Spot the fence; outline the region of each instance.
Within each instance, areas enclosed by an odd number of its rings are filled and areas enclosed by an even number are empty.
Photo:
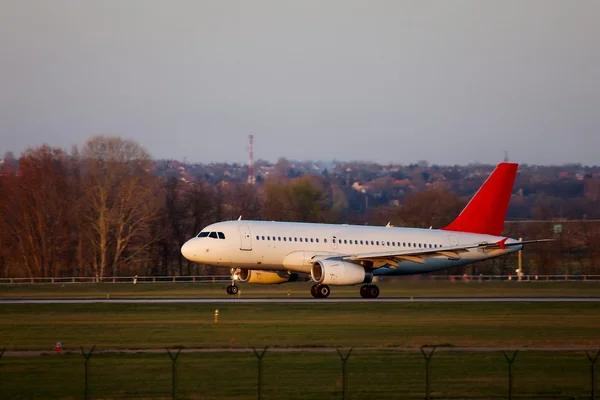
[[[35,284],[86,284],[99,283],[114,284],[125,283],[129,284],[136,283],[140,284],[163,283],[224,283],[232,281],[230,275],[202,275],[200,276],[140,276],[106,277],[99,278],[95,277],[35,277],[25,278],[21,277],[5,278],[0,278],[0,285]],[[530,282],[541,281],[595,281],[600,282],[600,275],[522,275],[520,280],[517,276],[509,275],[436,275],[428,274],[428,275],[405,277],[384,277],[385,281],[397,279],[400,280],[413,279],[437,281],[524,281]]]
[[[446,349],[433,346],[421,346],[420,353],[404,349],[401,353],[390,350],[367,351],[359,349],[335,349],[339,358],[323,349],[248,348],[244,349],[182,349],[168,349],[162,354],[156,349],[134,354],[96,351],[94,346],[87,349],[80,347],[81,358],[74,353],[34,358],[20,354],[0,353],[0,392],[11,398],[46,398],[67,397],[88,399],[93,398],[240,398],[244,399],[315,398],[359,399],[370,398],[423,398],[427,399],[458,398],[509,398],[597,399],[595,366],[600,352],[586,350],[563,352],[546,350],[532,357],[531,351],[501,350]],[[180,366],[188,359],[197,356],[195,363],[188,363],[183,375]],[[139,387],[145,378],[152,381],[151,387]],[[206,385],[201,389],[193,381],[204,380]],[[483,363],[472,354],[486,356]],[[307,354],[314,355],[308,364],[304,358]],[[471,358],[460,357],[459,353],[469,353]],[[561,386],[560,379],[572,380]],[[538,364],[526,363],[535,357]],[[75,370],[84,371],[78,378]],[[517,368],[524,363],[528,369]],[[31,384],[23,386],[23,379]]]
[[[134,283],[138,284],[155,283],[218,283],[231,282],[231,275],[209,275],[205,276],[135,276],[113,277],[56,277],[0,278],[0,285],[33,284],[92,284],[97,283],[116,284],[125,283],[130,284]]]

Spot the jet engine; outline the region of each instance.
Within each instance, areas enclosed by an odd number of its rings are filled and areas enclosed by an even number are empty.
[[[279,284],[287,282],[293,282],[298,280],[298,274],[285,271],[268,271],[260,270],[240,269],[236,272],[237,280],[247,283],[262,284]]]
[[[368,272],[360,265],[339,260],[319,260],[312,265],[311,272],[312,279],[319,284],[328,285],[350,285],[364,283],[370,283],[372,280],[372,274]]]

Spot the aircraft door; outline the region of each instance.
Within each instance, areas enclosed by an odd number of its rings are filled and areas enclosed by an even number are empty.
[[[458,246],[459,244],[459,243],[458,239],[456,235],[450,234],[452,235],[448,235],[449,240],[450,244],[450,246]]]
[[[240,250],[251,251],[252,249],[251,233],[248,225],[246,224],[240,224],[238,227],[240,234]]]

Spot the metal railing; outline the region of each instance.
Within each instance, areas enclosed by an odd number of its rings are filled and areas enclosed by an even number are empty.
[[[0,278],[0,285],[35,284],[93,284],[97,283],[116,284],[123,283],[128,284],[137,283],[141,284],[162,283],[224,283],[232,281],[230,275],[192,275],[188,276],[134,276],[112,277],[34,277],[26,278],[22,277]],[[561,275],[522,275],[520,279],[515,275],[435,275],[427,274],[429,275],[398,277],[384,277],[385,281],[391,280],[450,281],[522,281],[530,282],[545,281],[593,281],[600,282],[600,275],[563,274]]]
[[[130,284],[134,283],[139,284],[164,283],[222,283],[231,281],[230,275],[194,275],[192,276],[136,276],[114,277],[50,277],[10,278],[0,278],[0,285],[29,284],[94,284],[99,283],[116,284],[123,283]]]

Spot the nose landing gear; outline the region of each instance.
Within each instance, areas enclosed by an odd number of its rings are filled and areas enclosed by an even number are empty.
[[[230,295],[235,295],[238,293],[239,289],[236,285],[232,284],[228,286],[227,285],[226,292]]]
[[[231,274],[231,285],[227,286],[226,290],[227,294],[231,295],[235,295],[239,292],[239,288],[235,285],[235,283],[237,276],[238,270],[235,268],[231,268],[230,272]]]

